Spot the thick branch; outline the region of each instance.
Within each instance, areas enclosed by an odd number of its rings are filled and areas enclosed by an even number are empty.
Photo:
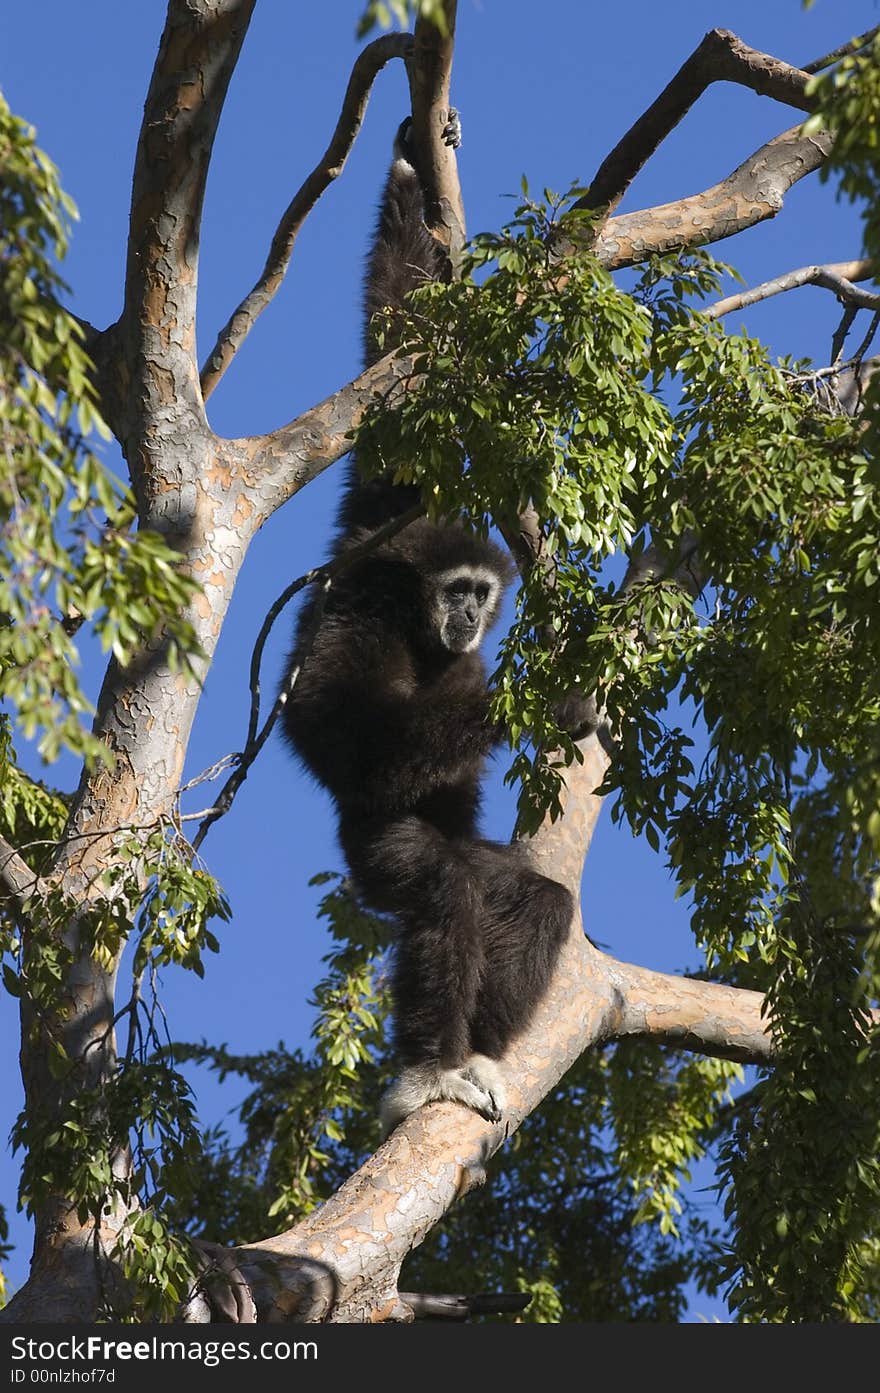
[[[822,265],[813,265],[790,271],[752,288],[724,298],[703,310],[703,314],[713,321],[731,312],[740,310],[789,290],[811,284],[831,290],[842,303],[857,308],[880,309],[880,295],[858,289],[852,282],[872,278],[876,268],[872,260],[863,259]]]
[[[413,140],[419,155],[419,172],[425,188],[426,223],[430,231],[446,248],[454,265],[465,239],[465,222],[455,154],[441,139],[448,118],[457,0],[445,0],[446,34],[442,34],[434,24],[422,17],[415,25],[413,52],[408,65],[413,123]]]
[[[219,382],[259,316],[274,298],[286,274],[298,234],[307,216],[327,187],[341,174],[362,124],[374,80],[384,65],[394,57],[404,58],[412,51],[413,37],[405,33],[383,35],[367,46],[355,61],[334,133],[324,154],[292,199],[276,230],[262,274],[250,292],[241,302],[221,331],[201,373],[202,394],[205,401]]]
[[[129,368],[128,456],[136,486],[142,469],[149,473],[149,457],[163,438],[202,427],[203,411],[195,354],[195,327],[200,221],[208,164],[225,95],[256,0],[170,0],[164,31],[145,106],[134,168],[125,294],[120,340]]]
[[[656,100],[631,128],[601,164],[586,195],[577,206],[587,208],[605,207],[609,214],[620,201],[637,173],[707,88],[714,82],[727,81],[746,86],[755,92],[806,111],[812,110],[812,100],[806,96],[807,74],[770,55],[750,47],[729,30],[715,29],[706,34],[700,44]]]
[[[768,1062],[771,1051],[771,1038],[762,1013],[763,997],[761,993],[685,978],[676,978],[631,964],[609,964],[609,973],[620,995],[621,1013],[615,1031],[616,1037],[633,1036],[645,1037],[673,1047],[746,1063]]]
[[[409,1251],[472,1184],[479,1182],[489,1158],[586,1048],[627,1035],[651,1036],[680,1047],[743,1061],[766,1061],[771,1047],[760,1016],[761,999],[757,994],[653,973],[605,957],[590,946],[577,925],[568,944],[552,988],[527,1036],[517,1042],[504,1061],[511,1106],[503,1131],[456,1104],[434,1104],[410,1116],[347,1183],[315,1213],[287,1233],[238,1251],[235,1261],[250,1283],[261,1320],[287,1318],[344,1322],[400,1318],[396,1285],[399,1268]]]
[[[322,402],[306,411],[285,426],[267,435],[219,442],[228,467],[245,485],[248,507],[257,509],[261,525],[274,511],[352,448],[352,434],[362,421],[366,411],[377,396],[393,399],[413,374],[412,358],[388,354]]]
[[[723,181],[700,193],[681,200],[613,218],[602,228],[593,250],[606,268],[613,271],[643,261],[649,256],[719,241],[774,216],[781,210],[785,194],[798,181],[821,166],[831,150],[831,136],[823,131],[804,138],[798,125],[778,135],[751,156]]]

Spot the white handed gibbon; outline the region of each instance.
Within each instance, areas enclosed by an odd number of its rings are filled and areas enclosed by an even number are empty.
[[[438,525],[422,517],[358,560],[336,578],[284,711],[284,732],[297,757],[335,799],[339,840],[358,892],[370,907],[393,914],[397,922],[392,983],[395,1043],[402,1073],[382,1099],[384,1134],[424,1102],[454,1098],[494,1121],[503,1114],[504,1096],[498,1063],[511,1040],[527,1026],[546,988],[571,920],[574,905],[567,889],[533,869],[521,848],[481,840],[478,825],[481,773],[499,734],[489,717],[486,673],[477,649],[495,619],[512,567],[502,549],[456,524]],[[410,289],[440,273],[440,253],[424,222],[424,196],[406,121],[399,130],[368,265],[366,359],[373,362],[379,353],[369,326],[375,311],[401,308]],[[384,478],[363,482],[353,459],[339,511],[334,555],[358,543],[418,501],[419,491]],[[290,665],[299,664],[306,637],[314,627],[314,600],[299,615]],[[457,117],[451,112],[446,141],[459,144]]]

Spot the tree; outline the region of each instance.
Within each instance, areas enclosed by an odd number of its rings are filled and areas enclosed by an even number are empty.
[[[455,5],[423,7],[413,34],[380,34],[358,56],[331,145],[283,215],[262,277],[222,331],[200,374],[195,353],[197,258],[205,180],[226,92],[254,8],[253,0],[170,0],[136,155],[123,313],[105,331],[82,325],[100,408],[128,460],[139,528],[133,540],[98,473],[60,441],[72,480],[91,479],[112,530],[47,579],[53,640],[96,614],[114,649],[89,740],[45,710],[32,717],[79,749],[86,765],[68,809],[11,770],[3,863],[12,988],[22,1001],[24,1187],[37,1224],[32,1277],[8,1308],[11,1318],[75,1319],[132,1300],[135,1317],[173,1313],[193,1282],[192,1253],[173,1236],[186,1174],[205,1166],[187,1092],[142,1001],[152,973],[170,961],[198,970],[226,901],[196,856],[211,824],[225,814],[269,731],[255,696],[246,747],[190,838],[179,810],[183,761],[205,673],[249,542],[270,516],[346,452],[356,430],[363,450],[409,462],[433,507],[493,521],[513,543],[524,582],[499,669],[496,700],[514,741],[521,833],[548,872],[576,887],[602,801],[666,854],[680,889],[690,895],[703,972],[677,977],[611,959],[575,928],[542,1015],[511,1056],[512,1132],[589,1049],[601,1051],[588,1091],[598,1125],[614,1123],[613,1158],[648,1216],[674,1231],[681,1171],[716,1132],[732,1230],[723,1267],[737,1312],[749,1320],[873,1319],[878,1088],[871,1042],[876,991],[877,748],[876,479],[873,409],[843,410],[846,384],[861,398],[871,332],[844,351],[855,316],[874,316],[872,219],[863,258],[808,269],[721,300],[722,272],[704,247],[776,215],[804,176],[841,165],[846,192],[873,200],[873,33],[811,64],[827,81],[713,29],[583,188],[564,198],[524,196],[511,224],[466,252],[455,162],[439,145],[437,115],[448,108]],[[374,1040],[373,967],[383,933],[336,891],[324,905],[343,944],[321,1003],[322,1056],[284,1061],[288,1150],[271,1130],[275,1211],[290,1227],[235,1253],[231,1288],[214,1276],[186,1304],[188,1319],[207,1320],[233,1298],[237,1315],[345,1320],[406,1318],[414,1306],[397,1295],[400,1261],[480,1173],[506,1133],[449,1104],[410,1118],[321,1208],[309,1210],[322,1135],[343,1158]],[[433,225],[457,269],[451,285],[420,292],[402,348],[278,431],[228,440],[210,429],[203,406],[279,285],[303,221],[346,160],[376,74],[394,59],[406,60],[417,140],[431,156]],[[636,174],[712,82],[732,82],[796,111],[796,122],[704,192],[632,214],[616,210]],[[759,343],[721,324],[751,300],[809,283],[831,289],[845,307],[828,366],[772,361]],[[27,278],[64,374],[27,346],[7,371],[12,402],[33,382],[40,433],[62,401],[89,401],[74,332],[48,314],[59,289],[41,263]],[[26,722],[29,675],[43,655],[20,647],[36,612],[13,593],[10,698]],[[575,746],[552,718],[558,699],[576,684],[596,695],[598,729]],[[737,1063],[771,1064],[743,1099],[727,1102]],[[200,1056],[270,1084],[270,1069],[205,1047]],[[706,733],[698,767],[677,703],[697,711]],[[76,715],[78,694],[51,670],[43,687]],[[132,988],[115,994],[125,942],[133,942]],[[100,594],[85,567],[109,555]],[[52,236],[15,211],[26,239]],[[6,284],[6,336],[17,318]],[[124,577],[131,549],[143,573]]]

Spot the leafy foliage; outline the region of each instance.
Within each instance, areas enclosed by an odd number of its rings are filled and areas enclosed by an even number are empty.
[[[162,634],[171,661],[188,661],[197,652],[191,625],[182,616],[197,586],[180,572],[175,552],[157,533],[133,532],[134,502],[86,442],[92,433],[109,436],[97,408],[80,324],[58,303],[65,286],[54,267],[66,251],[74,205],[60,187],[55,166],[35,144],[33,130],[12,114],[0,95],[0,539],[0,699],[13,709],[22,736],[38,739],[40,753],[49,762],[64,748],[88,757],[109,760],[109,752],[88,733],[81,720],[91,710],[76,677],[78,658],[74,635],[83,620],[91,623],[104,649],[124,665],[141,646]]]
[[[244,1138],[235,1146],[221,1129],[209,1134],[196,1206],[178,1206],[179,1221],[190,1231],[221,1242],[237,1242],[270,1226],[289,1225],[330,1195],[345,1178],[352,1153],[362,1156],[378,1144],[377,1117],[389,1000],[384,968],[388,939],[387,923],[359,907],[346,880],[323,874],[312,883],[334,883],[321,900],[320,912],[335,945],[326,957],[327,975],[317,986],[311,1001],[316,1010],[311,1054],[279,1047],[255,1056],[234,1055],[223,1045],[175,1043],[170,1052],[177,1064],[191,1061],[212,1068],[222,1081],[231,1075],[246,1079],[253,1088],[238,1110]]]
[[[804,125],[805,134],[824,129],[834,132],[834,145],[830,159],[821,169],[822,180],[837,178],[840,191],[849,201],[862,203],[865,217],[865,245],[868,255],[875,256],[880,252],[880,218],[877,205],[877,190],[880,185],[880,63],[880,34],[875,34],[869,43],[853,53],[845,56],[831,69],[812,78],[807,91],[818,102],[817,109]]]

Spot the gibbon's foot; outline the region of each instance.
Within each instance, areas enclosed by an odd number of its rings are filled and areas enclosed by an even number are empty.
[[[471,1108],[491,1122],[500,1121],[505,1107],[505,1095],[498,1066],[486,1056],[475,1054],[457,1069],[441,1069],[434,1065],[416,1065],[404,1070],[401,1076],[384,1094],[380,1107],[382,1138],[387,1137],[408,1115],[427,1103],[444,1100],[457,1101]]]
[[[457,108],[449,107],[447,115],[447,120],[442,132],[442,137],[445,144],[454,149],[458,149],[462,142],[462,130],[460,116]]]

